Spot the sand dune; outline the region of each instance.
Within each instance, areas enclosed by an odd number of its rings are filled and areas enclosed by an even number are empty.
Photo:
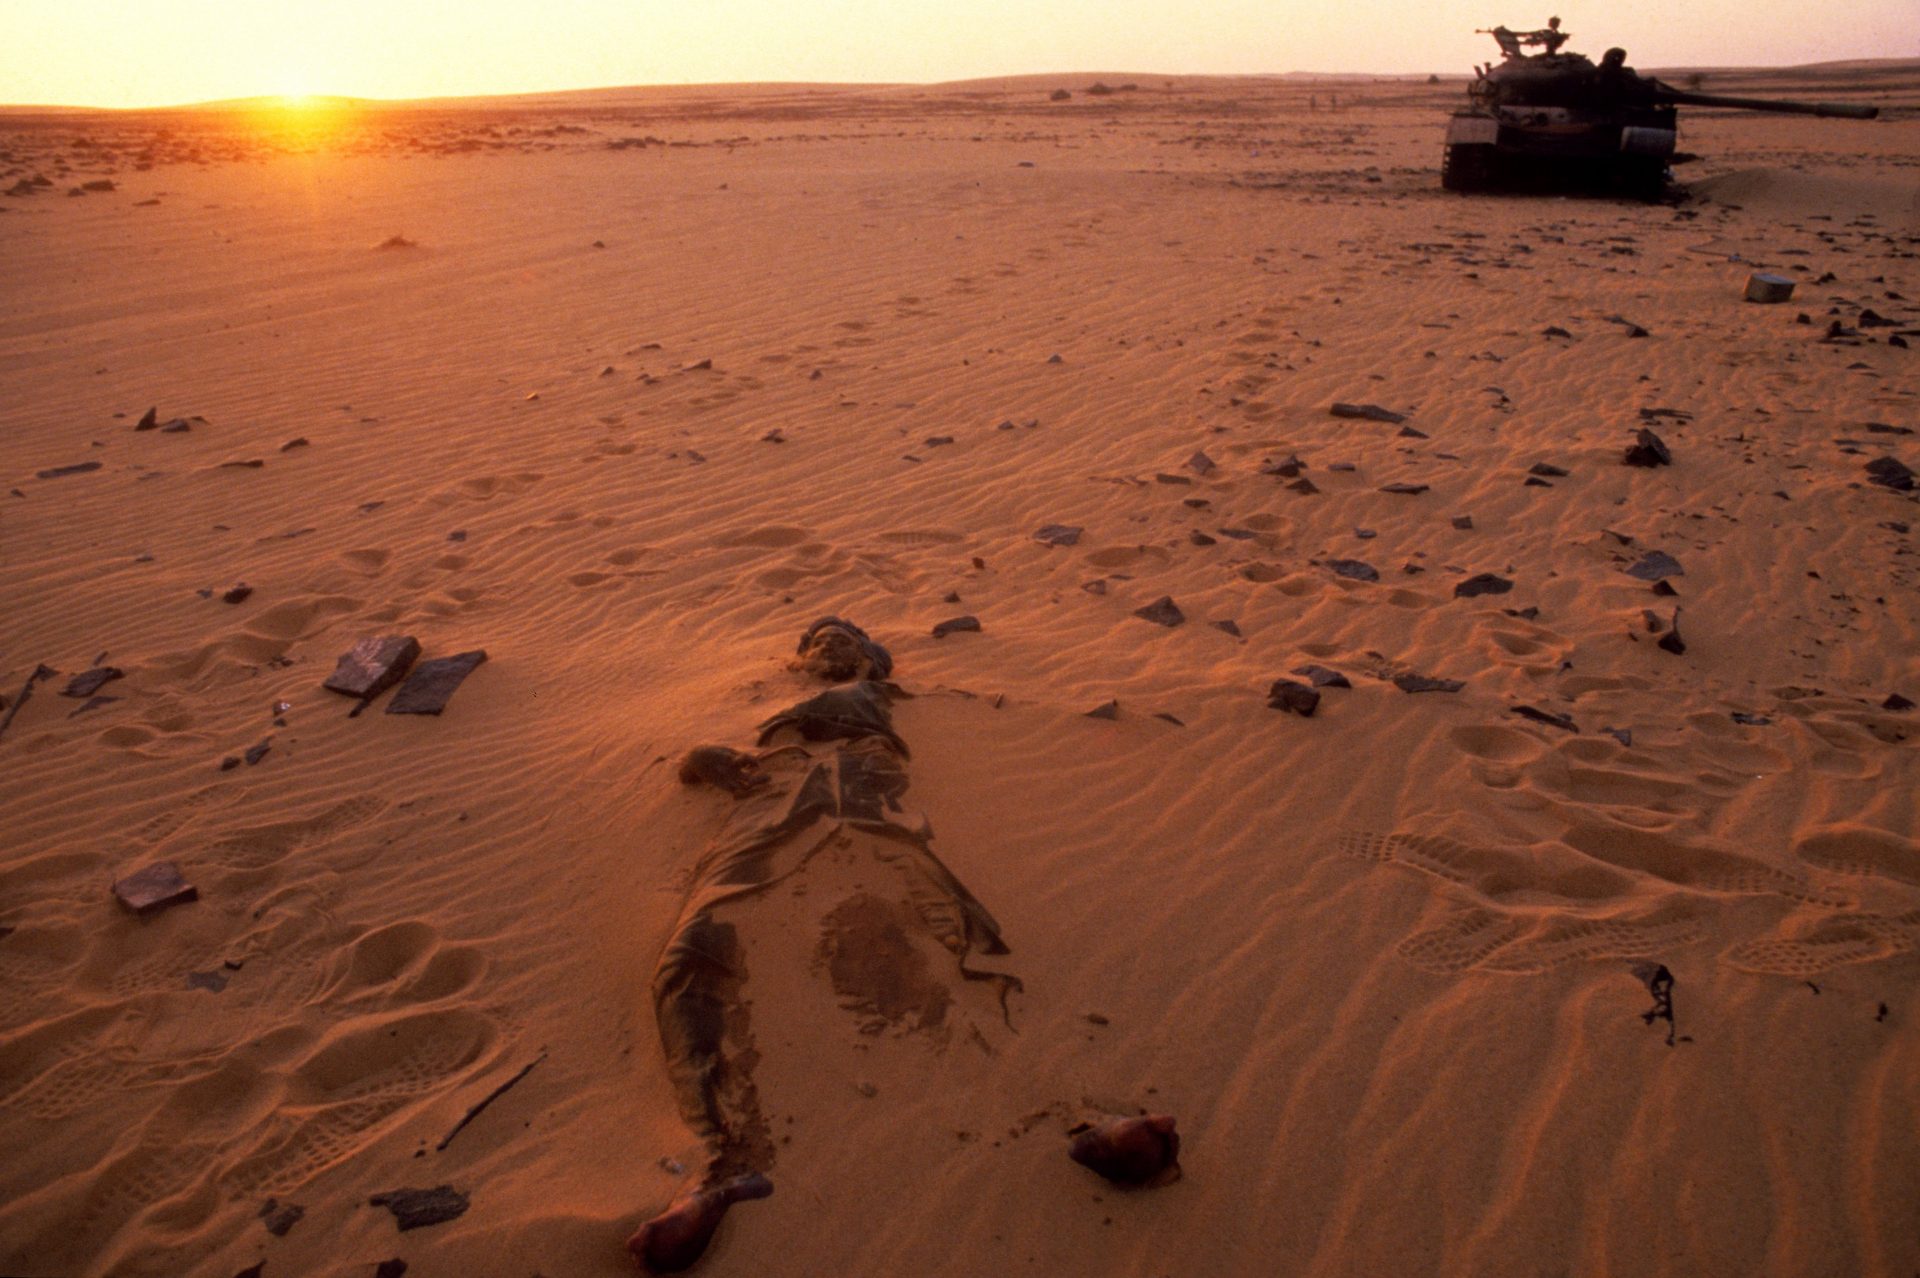
[[[1920,468],[1914,354],[1920,89],[1901,80],[1878,123],[1689,115],[1692,200],[1676,206],[1442,194],[1439,123],[1458,86],[1183,81],[1091,98],[1069,75],[1004,94],[946,86],[390,111],[261,127],[224,115],[10,116],[0,131],[0,186],[48,181],[0,204],[0,696],[0,829],[0,1271],[29,1275],[364,1275],[397,1256],[417,1275],[631,1273],[622,1241],[700,1169],[663,1060],[647,983],[731,799],[675,777],[691,745],[752,746],[756,724],[819,688],[786,663],[815,617],[849,616],[892,650],[911,789],[939,857],[997,919],[1024,989],[1000,1009],[907,920],[874,960],[922,972],[940,1024],[877,1017],[831,980],[831,948],[899,904],[854,842],[755,900],[739,921],[775,1194],[729,1213],[702,1273],[1912,1274],[1920,1097],[1920,787],[1914,494],[1870,482],[1878,457]],[[320,684],[361,636],[413,634],[428,658],[487,650],[440,717],[362,713]],[[1149,1109],[1178,1117],[1185,1177],[1160,1189],[1117,1191],[1065,1157],[1072,1123]],[[142,919],[115,904],[112,882],[164,859],[200,897]],[[458,1219],[403,1234],[376,1194],[449,1185],[471,1202]],[[1309,719],[1267,707],[1268,686],[1311,664],[1344,673]],[[1784,307],[1739,300],[1758,268],[1799,282]],[[1643,427],[1671,448],[1670,468],[1621,464]],[[1671,973],[1673,1021],[1648,1020],[1656,965]],[[1332,416],[1334,402],[1378,405],[1404,422]],[[69,698],[67,680],[105,665],[121,676]],[[1403,692],[1406,675],[1459,682],[1458,691]],[[1134,615],[1165,595],[1184,625]],[[522,1077],[440,1148],[473,1105]]]

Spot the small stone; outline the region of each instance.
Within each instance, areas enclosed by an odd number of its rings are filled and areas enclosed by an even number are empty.
[[[1563,468],[1548,463],[1538,462],[1529,468],[1528,474],[1545,478],[1552,478],[1567,477],[1570,472]]]
[[[1268,692],[1269,708],[1284,710],[1305,717],[1311,717],[1317,708],[1321,694],[1310,686],[1291,680],[1282,679],[1274,681]]]
[[[1543,336],[1551,338],[1565,338],[1569,339],[1573,336],[1568,330],[1556,325],[1549,325],[1542,332]]]
[[[1395,677],[1392,682],[1402,691],[1410,694],[1432,692],[1457,692],[1465,686],[1464,681],[1443,679],[1410,673],[1405,673]]]
[[[1395,412],[1374,404],[1354,404],[1335,402],[1330,410],[1332,416],[1341,418],[1362,419],[1382,422],[1390,424],[1399,424],[1407,420],[1407,415]]]
[[[1465,598],[1493,594],[1505,594],[1512,590],[1514,582],[1489,573],[1481,573],[1456,583],[1453,594],[1457,598]]]
[[[1533,706],[1521,704],[1510,707],[1510,712],[1521,717],[1572,733],[1579,733],[1579,728],[1570,715],[1542,710]]]
[[[1680,634],[1678,623],[1679,608],[1676,608],[1671,622],[1666,631],[1658,641],[1658,647],[1675,655],[1683,655],[1687,647]]]
[[[247,749],[244,753],[244,762],[249,766],[257,765],[269,753],[271,746],[271,737]]]
[[[1869,482],[1896,491],[1913,491],[1916,485],[1916,473],[1900,461],[1890,456],[1884,456],[1867,464],[1865,468],[1869,476]]]
[[[982,627],[978,618],[972,615],[964,615],[937,623],[932,628],[932,638],[939,639],[956,632],[980,632]]]
[[[1348,677],[1341,672],[1316,664],[1310,664],[1295,668],[1290,673],[1307,678],[1315,688],[1333,687],[1350,689],[1352,685]]]
[[[1452,527],[1458,530],[1469,531],[1474,529],[1474,524],[1471,516],[1456,516],[1451,521]]]
[[[96,471],[102,468],[103,463],[96,461],[80,463],[52,468],[36,472],[36,478],[46,480]]]
[[[1215,628],[1235,638],[1243,637],[1241,629],[1233,619],[1222,619],[1209,623]]]
[[[448,1184],[431,1189],[400,1189],[381,1193],[368,1198],[369,1206],[386,1206],[396,1217],[398,1229],[403,1232],[455,1219],[467,1211],[470,1198]]]
[[[408,1263],[402,1258],[392,1258],[380,1262],[376,1267],[374,1278],[403,1278],[408,1269]]]
[[[1218,469],[1217,464],[1203,451],[1196,451],[1185,463],[1188,468],[1203,477]]]
[[[1218,544],[1217,539],[1199,530],[1191,530],[1188,536],[1190,544],[1200,547],[1212,546]]]
[[[1132,615],[1169,628],[1180,626],[1185,620],[1184,614],[1169,596],[1163,596],[1152,603],[1135,610]]]
[[[1320,492],[1317,486],[1308,478],[1302,476],[1285,485],[1288,489],[1302,495],[1313,495]]]
[[[1110,700],[1105,703],[1086,713],[1084,717],[1106,720],[1117,720],[1119,709],[1118,700]]]
[[[124,906],[138,915],[149,915],[171,906],[197,900],[198,890],[184,880],[176,863],[169,861],[158,861],[127,877],[113,883],[112,891]]]
[[[1606,734],[1613,737],[1624,747],[1631,747],[1633,742],[1633,735],[1630,729],[1615,727],[1608,727],[1601,730]]]
[[[223,602],[232,605],[241,603],[251,596],[254,588],[244,583],[239,583],[226,590],[221,596]]]
[[[1744,301],[1767,304],[1781,303],[1791,299],[1796,282],[1787,277],[1771,273],[1760,272],[1750,275],[1745,287]]]
[[[1048,524],[1041,527],[1032,534],[1034,540],[1052,546],[1066,547],[1076,545],[1085,528],[1059,524]]]
[[[1771,719],[1764,715],[1734,711],[1729,714],[1734,722],[1747,726],[1767,726],[1773,723]]]
[[[1651,551],[1623,571],[1628,575],[1649,582],[1659,581],[1670,576],[1684,575],[1684,570],[1677,559],[1662,551]]]
[[[328,690],[368,701],[397,682],[405,675],[420,653],[420,644],[411,636],[375,636],[358,640],[348,652],[340,657],[335,670],[322,686]]]
[[[207,972],[189,972],[186,984],[189,989],[201,989],[217,994],[226,988],[230,980],[228,973],[218,968]]]
[[[1636,432],[1636,443],[1628,448],[1623,457],[1623,465],[1649,468],[1672,464],[1672,455],[1667,445],[1658,435],[1649,429],[1641,428]]]
[[[304,437],[295,437],[282,444],[279,449],[283,453],[301,448],[308,447],[310,442]]]
[[[150,407],[141,417],[135,427],[135,431],[151,431],[157,427],[157,407]]]
[[[1881,709],[1898,712],[1914,709],[1916,702],[1898,693],[1891,693],[1881,704]]]
[[[1324,566],[1342,578],[1367,582],[1378,582],[1379,574],[1375,567],[1364,561],[1343,558],[1326,560]]]
[[[117,668],[105,666],[94,668],[74,676],[62,691],[62,695],[73,698],[82,699],[92,697],[106,682],[123,677],[123,672]]]
[[[1429,491],[1429,485],[1413,483],[1393,483],[1380,488],[1380,492],[1401,495],[1416,495]]]

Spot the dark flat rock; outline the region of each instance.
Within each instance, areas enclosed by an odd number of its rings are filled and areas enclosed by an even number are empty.
[[[1651,551],[1622,571],[1628,575],[1649,582],[1656,582],[1670,576],[1684,575],[1684,570],[1678,560],[1663,551]]]
[[[1291,455],[1279,461],[1267,461],[1259,469],[1259,473],[1290,479],[1299,477],[1302,472],[1308,465],[1295,455]]]
[[[1580,730],[1570,715],[1546,711],[1530,705],[1521,704],[1510,707],[1510,712],[1523,718],[1577,734]]]
[[[1304,476],[1302,476],[1285,485],[1288,489],[1302,495],[1314,495],[1321,491],[1312,481]]]
[[[1510,580],[1488,573],[1480,573],[1456,583],[1453,594],[1458,598],[1505,594],[1511,591],[1514,583]]]
[[[1334,687],[1341,688],[1351,688],[1352,684],[1347,676],[1340,672],[1318,664],[1309,664],[1292,669],[1291,673],[1307,678],[1314,688]]]
[[[469,1197],[448,1184],[430,1189],[403,1188],[374,1195],[368,1201],[370,1206],[384,1206],[396,1216],[398,1228],[402,1232],[455,1219],[468,1210]]]
[[[1410,694],[1432,692],[1457,692],[1465,686],[1464,681],[1444,679],[1409,673],[1395,676],[1393,683],[1402,691]]]
[[[1214,627],[1227,634],[1236,638],[1244,637],[1240,627],[1233,619],[1221,619],[1209,623]]]
[[[1293,680],[1281,679],[1271,685],[1268,694],[1268,708],[1283,710],[1304,717],[1312,717],[1320,701],[1321,694],[1311,686]]]
[[[402,1258],[391,1258],[380,1262],[376,1267],[374,1278],[402,1278],[408,1272],[408,1263]]]
[[[149,915],[171,906],[197,900],[197,889],[184,880],[176,863],[169,861],[157,861],[129,876],[113,883],[112,891],[124,906],[138,915]]]
[[[1747,726],[1768,726],[1773,722],[1769,717],[1758,714],[1735,711],[1729,714],[1734,722]]]
[[[1556,465],[1540,462],[1531,466],[1527,473],[1536,476],[1546,478],[1554,478],[1567,477],[1571,472]]]
[[[1474,530],[1474,524],[1471,516],[1456,516],[1451,521],[1451,526],[1457,530],[1468,531]]]
[[[245,583],[239,583],[226,590],[221,596],[222,601],[230,605],[242,603],[254,593],[253,588]]]
[[[1370,582],[1376,582],[1380,579],[1377,569],[1364,561],[1353,559],[1333,559],[1325,561],[1326,567],[1340,577],[1355,580]]]
[[[106,682],[123,677],[123,672],[117,668],[106,666],[94,668],[74,676],[63,690],[61,695],[78,699],[92,697]]]
[[[1682,655],[1686,652],[1687,646],[1681,636],[1678,624],[1679,609],[1676,607],[1671,621],[1658,641],[1658,647],[1675,655]]]
[[[1049,524],[1041,527],[1032,534],[1034,540],[1053,546],[1071,546],[1076,545],[1085,529],[1080,526],[1073,526],[1058,524]]]
[[[1188,541],[1193,545],[1203,547],[1217,545],[1218,539],[1196,529],[1189,532]]]
[[[1883,456],[1865,465],[1871,483],[1897,491],[1913,491],[1916,485],[1916,473],[1900,461],[1890,456]]]
[[[102,468],[103,463],[95,460],[81,463],[51,468],[36,472],[36,478],[44,480],[48,480],[78,474],[96,471]]]
[[[1401,495],[1416,495],[1429,491],[1430,485],[1415,483],[1394,483],[1380,487],[1379,492]]]
[[[1119,706],[1117,700],[1110,700],[1095,708],[1085,713],[1084,717],[1106,720],[1118,720]]]
[[[1218,468],[1216,463],[1203,451],[1196,451],[1185,463],[1187,468],[1204,477]]]
[[[158,424],[157,413],[157,406],[148,408],[139,420],[134,429],[138,431],[149,431],[155,429]]]
[[[364,700],[371,699],[403,678],[420,653],[420,645],[413,636],[373,636],[360,639],[338,661],[335,671],[322,685],[325,689]]]
[[[269,1233],[277,1237],[285,1236],[305,1214],[305,1207],[292,1203],[281,1204],[276,1198],[269,1198],[258,1213]]]
[[[971,615],[964,615],[937,623],[932,628],[932,637],[939,639],[953,633],[962,632],[980,632],[982,627],[978,617]]]
[[[1170,628],[1183,624],[1186,617],[1169,595],[1161,598],[1134,611],[1133,616]]]
[[[484,650],[474,650],[447,657],[419,663],[387,705],[388,714],[441,714],[454,693],[469,674],[488,658]]]
[[[1916,702],[1898,693],[1891,693],[1881,704],[1881,709],[1898,712],[1914,709]]]
[[[1331,405],[1330,412],[1333,417],[1370,420],[1392,424],[1399,424],[1408,420],[1408,415],[1395,412],[1374,404],[1356,404],[1336,402]]]

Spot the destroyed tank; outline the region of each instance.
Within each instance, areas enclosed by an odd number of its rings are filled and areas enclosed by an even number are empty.
[[[1502,47],[1503,61],[1481,67],[1469,90],[1469,107],[1452,114],[1442,162],[1442,187],[1459,192],[1510,190],[1608,194],[1653,200],[1664,192],[1670,164],[1676,162],[1677,106],[1690,105],[1868,120],[1879,114],[1874,106],[1777,101],[1683,91],[1626,67],[1624,50],[1610,49],[1598,65],[1583,55],[1557,51],[1564,40],[1556,19],[1549,30],[1520,34],[1499,27],[1490,32]],[[1523,54],[1521,44],[1545,45],[1545,53]]]

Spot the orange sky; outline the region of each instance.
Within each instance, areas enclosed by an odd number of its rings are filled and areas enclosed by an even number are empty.
[[[1436,3],[1431,0],[1199,0],[1189,7],[1160,0],[945,0],[548,0],[305,0],[0,0],[0,102],[113,106],[160,105],[267,94],[322,93],[383,98],[502,93],[652,83],[736,81],[930,81],[1046,71],[1257,73],[1295,70],[1464,73],[1495,50],[1474,28],[1502,22],[1517,29],[1544,25],[1552,0],[1530,9],[1514,0]],[[1617,43],[1641,66],[1782,64],[1847,58],[1920,56],[1920,0],[1685,0],[1569,0],[1554,8],[1575,37],[1572,47],[1595,55]]]

